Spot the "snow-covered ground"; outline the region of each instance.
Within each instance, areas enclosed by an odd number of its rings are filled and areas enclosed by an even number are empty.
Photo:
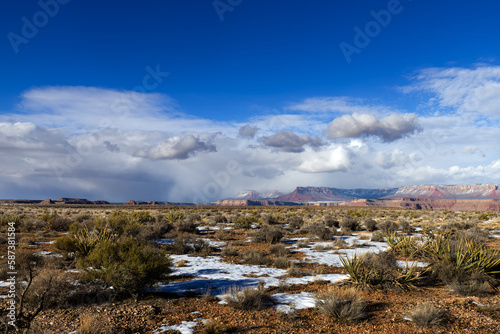
[[[159,328],[153,331],[153,333],[162,333],[166,332],[170,330],[176,330],[182,334],[193,334],[194,332],[194,327],[205,323],[209,321],[210,320],[202,319],[196,319],[193,321],[184,321],[179,325],[174,325],[170,326],[166,325],[163,325]]]
[[[188,261],[185,266],[175,268],[171,275],[184,276],[194,276],[192,280],[172,282],[167,284],[158,284],[157,291],[170,293],[181,294],[188,292],[204,293],[209,292],[215,295],[223,294],[232,287],[237,286],[239,287],[246,286],[256,287],[260,281],[264,283],[265,287],[278,286],[280,282],[288,284],[307,284],[316,280],[324,280],[332,283],[336,283],[347,278],[347,275],[339,274],[326,274],[310,276],[296,277],[285,277],[287,273],[284,269],[271,268],[262,266],[224,263],[221,257],[217,256],[204,257],[184,255],[170,255],[176,264],[180,260]]]
[[[323,264],[336,267],[341,267],[342,265],[339,257],[348,257],[350,258],[356,254],[358,255],[370,252],[378,252],[387,250],[390,247],[384,242],[373,242],[366,240],[359,241],[356,236],[351,236],[347,237],[342,237],[347,246],[352,246],[358,243],[365,243],[368,245],[363,247],[350,248],[335,250],[315,251],[315,247],[333,247],[335,242],[316,242],[312,245],[313,247],[304,247],[298,248],[298,244],[295,244],[293,249],[294,251],[303,253],[305,256],[302,261],[313,263]],[[292,241],[296,240],[299,241],[298,239],[289,239]]]

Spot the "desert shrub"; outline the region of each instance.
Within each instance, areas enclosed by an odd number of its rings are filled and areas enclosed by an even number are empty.
[[[206,334],[222,334],[227,333],[228,329],[222,324],[219,322],[212,320],[210,320],[201,326],[200,331],[201,329],[201,333]]]
[[[481,245],[476,244],[465,238],[452,239],[447,234],[437,234],[428,240],[423,249],[428,260],[435,269],[437,265],[452,265],[457,270],[477,270],[488,275],[497,275],[500,271],[500,253],[497,251],[493,251]]]
[[[371,239],[369,239],[373,242],[383,242],[385,241],[383,233],[379,231],[377,231],[373,233]]]
[[[443,325],[446,321],[446,317],[447,319],[446,313],[442,310],[436,308],[429,303],[425,303],[417,306],[412,312],[409,317],[412,322],[420,326],[438,326]]]
[[[202,220],[201,216],[197,213],[189,213],[186,218],[187,221],[196,222],[200,222]]]
[[[171,224],[175,224],[173,223],[177,222],[181,221],[185,219],[185,215],[184,212],[177,210],[169,210],[165,215],[165,219],[167,219]]]
[[[290,228],[295,229],[299,229],[303,226],[304,222],[302,218],[302,217],[295,215],[294,216],[290,216],[287,220],[287,224],[288,224]]]
[[[323,223],[328,227],[332,227],[339,228],[340,226],[340,224],[338,220],[334,218],[330,215],[328,214],[323,217]]]
[[[305,274],[304,273],[300,268],[296,266],[294,262],[291,262],[290,265],[287,270],[287,275],[291,277],[301,277]]]
[[[16,323],[19,328],[28,331],[34,318],[44,309],[61,304],[64,299],[70,291],[70,281],[67,273],[60,270],[62,260],[57,258],[49,258],[36,256],[29,252],[18,250],[16,257],[17,284],[16,289]]]
[[[229,246],[221,250],[221,255],[228,257],[238,256],[239,255],[238,251],[235,247]]]
[[[364,225],[367,231],[372,232],[376,230],[377,230],[377,224],[374,219],[369,218],[364,221]]]
[[[280,221],[277,215],[273,214],[265,213],[261,215],[261,219],[263,223],[269,225],[273,225],[280,224]]]
[[[219,225],[219,229],[213,234],[214,238],[215,238],[219,240],[229,240],[233,238],[235,234],[235,232],[234,230],[230,230],[224,229],[225,228],[221,225]]]
[[[48,230],[59,231],[68,231],[70,225],[71,225],[72,221],[69,219],[55,214],[46,220],[45,228]]]
[[[335,289],[316,297],[316,307],[320,313],[335,319],[340,322],[357,322],[367,318],[367,305],[357,290],[350,288],[352,289]]]
[[[84,257],[98,245],[98,244],[111,242],[117,236],[111,233],[105,228],[99,230],[95,229],[91,230],[85,228],[80,230],[79,230],[73,235],[69,237],[74,239],[74,245],[76,249],[66,251],[70,252],[74,252],[80,257]],[[71,244],[69,241],[65,241],[66,246]]]
[[[377,253],[367,253],[361,256],[355,254],[351,257],[340,257],[343,266],[351,282],[358,285],[363,288],[379,287],[385,289],[391,289],[404,290],[411,286],[420,277],[416,270],[416,267],[411,267],[399,268],[393,253],[388,252],[381,252]]]
[[[285,256],[281,256],[274,258],[272,263],[275,267],[285,269],[285,268],[289,268],[291,264],[291,261]]]
[[[357,219],[353,217],[344,217],[340,223],[340,226],[343,232],[348,233],[355,231],[359,229],[359,223]]]
[[[414,228],[405,220],[400,223],[400,228],[402,232],[408,234],[414,232]]]
[[[78,334],[99,334],[105,332],[104,327],[104,323],[102,320],[100,315],[89,313],[85,313],[80,315],[79,319]]]
[[[143,226],[135,236],[137,240],[144,242],[154,239],[163,237],[163,235],[169,232],[173,229],[173,226],[166,221],[158,221],[153,223],[149,224]]]
[[[267,294],[266,291],[262,286],[255,288],[248,287],[242,288],[231,288],[225,296],[224,298],[226,302],[229,306],[237,309],[246,310],[260,310],[264,308],[273,301],[271,299]]]
[[[289,251],[284,244],[275,244],[270,246],[269,251],[272,254],[277,257],[285,257],[289,255]]]
[[[92,220],[92,215],[91,215],[88,213],[81,213],[77,215],[74,218],[75,221],[81,223],[85,221]]]
[[[197,233],[197,226],[198,226],[195,221],[189,220],[185,220],[175,221],[174,226],[175,230],[179,233],[190,233],[194,234]]]
[[[441,229],[444,230],[453,230],[458,231],[470,229],[473,225],[469,224],[471,223],[460,221],[456,221],[452,222],[449,222],[441,226]]]
[[[456,277],[449,283],[449,287],[454,290],[453,291],[462,296],[476,296],[481,297],[486,296],[492,293],[492,287],[493,283],[488,278],[483,275],[475,275],[473,274],[471,275]]]
[[[449,261],[443,260],[432,265],[432,271],[440,281],[446,284],[458,294],[464,296],[485,296],[491,293],[495,284],[495,280],[477,269],[465,268],[457,267]]]
[[[165,250],[160,249],[152,244],[142,244],[130,237],[109,242],[102,242],[98,244],[83,258],[79,260],[80,266],[84,268],[92,267],[94,269],[87,269],[85,277],[88,280],[98,280],[122,292],[133,294],[141,293],[145,287],[163,279],[171,272],[172,263]]]
[[[167,246],[167,249],[171,252],[175,254],[197,254],[208,255],[216,250],[210,246],[209,242],[203,239],[198,238],[186,237],[182,236],[174,239],[173,243]]]
[[[146,211],[135,211],[131,213],[130,212],[130,216],[135,222],[143,224],[146,223],[152,223],[156,222],[156,218],[153,216],[151,216],[150,212]]]
[[[241,254],[241,257],[244,262],[248,264],[255,265],[266,265],[270,262],[269,261],[265,256],[265,255],[255,250],[247,250]]]
[[[421,252],[422,250],[420,246],[420,242],[414,237],[405,235],[399,235],[395,232],[393,232],[385,235],[385,240],[390,247],[391,251],[404,257],[410,257],[416,254]]]
[[[261,228],[257,231],[255,233],[253,238],[254,242],[274,244],[279,242],[283,237],[283,235],[282,228],[277,226],[268,226],[266,225]]]
[[[78,250],[77,245],[77,241],[74,237],[67,235],[60,237],[55,240],[54,245],[57,249],[64,251],[68,253],[74,253]]]
[[[345,248],[347,246],[347,242],[341,237],[336,237],[334,240],[333,245],[336,247],[341,248]]]
[[[464,232],[463,235],[466,239],[478,245],[483,244],[488,241],[489,237],[489,233],[485,230],[478,227],[472,227]]]
[[[235,228],[248,229],[250,229],[253,224],[257,222],[257,219],[254,217],[250,216],[238,215],[234,220],[233,222],[235,226]]]
[[[308,225],[305,229],[311,237],[312,236],[317,237],[321,240],[331,240],[335,233],[323,224],[321,223],[312,223]]]
[[[445,234],[437,234],[428,240],[423,249],[426,256],[426,260],[430,262],[430,266],[433,273],[438,279],[451,287],[458,293],[464,295],[482,295],[487,294],[495,284],[494,277],[500,273],[500,254],[496,251],[492,251],[465,238],[454,239]]]
[[[391,221],[382,221],[384,222],[379,222],[377,225],[378,229],[384,234],[386,234],[395,233],[398,229],[398,225],[395,223]]]
[[[226,223],[227,221],[226,217],[223,215],[219,213],[217,213],[217,214],[213,216],[213,221],[217,224]]]

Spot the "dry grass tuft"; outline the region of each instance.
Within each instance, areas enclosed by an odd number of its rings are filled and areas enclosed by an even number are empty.
[[[446,315],[445,311],[436,308],[429,303],[425,303],[417,306],[413,311],[410,316],[411,321],[417,325],[426,327],[431,326],[438,326],[443,325],[446,321]]]
[[[367,310],[366,312],[367,305],[357,290],[351,288],[349,289],[334,289],[322,295],[317,296],[316,301],[316,307],[320,313],[324,314],[337,320],[340,322],[357,322],[367,318]]]
[[[246,310],[260,310],[264,308],[271,303],[271,298],[267,294],[265,289],[261,286],[255,288],[248,287],[240,288],[232,287],[225,296],[225,300],[229,306],[237,309]]]

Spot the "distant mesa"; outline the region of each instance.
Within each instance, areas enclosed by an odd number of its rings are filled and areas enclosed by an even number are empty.
[[[361,188],[351,189],[320,187],[297,187],[292,193],[279,195],[274,197],[263,197],[259,192],[252,190],[247,190],[228,200],[254,200],[271,199],[280,201],[304,203],[319,202],[337,202],[350,201],[358,199],[391,199],[414,198],[443,199],[500,199],[500,186],[492,184],[479,184],[477,185],[459,185],[455,186],[441,185],[420,185],[408,186],[397,188],[385,188],[371,189]]]
[[[418,185],[393,188],[365,189],[366,188],[349,189],[322,187],[297,187],[293,192],[264,200],[258,192],[251,190],[247,190],[228,200],[218,201],[216,205],[246,206],[253,205],[302,205],[327,206],[362,206],[397,207],[434,210],[439,209],[462,211],[500,211],[500,186],[493,184],[479,184],[475,185]]]
[[[293,202],[288,202],[276,200],[250,200],[244,199],[246,200],[220,200],[216,202],[216,205],[227,206],[293,206],[300,205],[299,203]]]

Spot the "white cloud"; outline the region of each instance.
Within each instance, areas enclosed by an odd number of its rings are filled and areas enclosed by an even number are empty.
[[[395,114],[379,119],[372,115],[368,114],[361,114],[355,113],[351,115],[344,115],[337,118],[330,122],[326,131],[326,135],[331,139],[340,138],[354,138],[366,136],[377,136],[386,142],[390,142],[412,134],[418,130],[418,116],[415,114],[403,114],[399,115]]]
[[[347,149],[341,146],[332,145],[328,148],[320,152],[308,151],[302,157],[303,161],[297,169],[298,171],[306,173],[327,173],[347,170],[350,166],[350,155]]]
[[[287,108],[291,110],[314,112],[320,112],[327,113],[334,112],[351,114],[356,113],[383,114],[396,112],[394,110],[386,106],[380,106],[367,104],[364,100],[352,98],[352,97],[341,96],[339,97],[317,97],[305,99],[303,102],[291,105]]]
[[[132,92],[90,87],[46,87],[32,89],[23,94],[19,109],[0,117],[0,180],[5,197],[57,198],[63,196],[85,197],[115,201],[135,200],[212,201],[231,196],[243,189],[292,191],[298,185],[349,187],[382,187],[424,183],[479,183],[496,182],[500,171],[499,122],[491,118],[484,121],[465,111],[468,93],[460,94],[454,101],[452,92],[446,99],[448,108],[455,108],[453,112],[418,117],[414,114],[402,113],[391,107],[373,106],[360,99],[337,97],[307,99],[291,113],[272,112],[241,122],[217,122],[181,114],[174,100],[162,94],[140,94],[134,97]],[[318,137],[327,126],[326,135],[333,139],[342,137],[351,139],[326,143]],[[478,90],[477,99],[486,110],[488,91]],[[128,111],[112,106],[115,101],[130,101]],[[431,91],[432,98],[442,101],[440,93]],[[343,113],[329,124],[332,112]],[[382,140],[371,140],[375,136]]]
[[[403,87],[403,91],[410,92],[417,90],[422,90],[430,92],[436,95],[440,106],[456,108],[458,111],[475,112],[492,116],[500,116],[500,66],[483,66],[474,69],[458,68],[431,68],[420,71],[414,79],[415,83],[407,87]]]

